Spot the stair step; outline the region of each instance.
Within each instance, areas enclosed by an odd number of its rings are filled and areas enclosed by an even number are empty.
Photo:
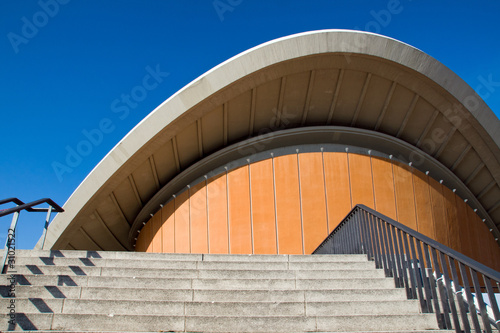
[[[201,289],[287,289],[306,290],[354,288],[364,288],[377,289],[384,288],[388,289],[393,287],[393,281],[389,278],[353,278],[347,279],[343,278],[333,279],[250,279],[213,279],[197,278],[193,279],[181,278],[126,277],[110,276],[92,276],[44,275],[20,275],[16,277],[16,282],[21,285],[81,286],[86,287],[122,287],[149,288],[190,289],[188,288]]]
[[[21,309],[23,313],[86,314],[142,315],[192,316],[217,316],[221,314],[228,316],[306,316],[356,315],[365,314],[375,315],[390,314],[397,312],[401,314],[411,314],[418,313],[418,303],[414,301],[352,301],[330,302],[302,302],[298,301],[260,302],[233,302],[209,301],[201,302],[162,300],[143,300],[83,299],[46,299],[31,297],[29,298],[17,298],[15,302],[16,308]],[[7,308],[9,299],[0,299],[1,308]]]
[[[434,315],[430,314],[410,315],[366,315],[332,316],[263,316],[256,317],[236,316],[177,316],[143,315],[86,314],[26,314],[18,313],[18,324],[15,330],[73,330],[77,327],[79,331],[136,331],[140,332],[155,331],[184,331],[225,332],[268,332],[319,331],[354,332],[365,331],[369,332],[390,330],[395,331],[406,330],[410,331],[421,330],[438,330]]]
[[[346,270],[273,270],[222,270],[212,269],[208,270],[194,269],[186,269],[144,268],[139,270],[126,267],[103,267],[81,266],[44,266],[25,265],[16,267],[16,273],[26,275],[58,275],[81,276],[122,276],[180,278],[239,278],[246,279],[255,278],[278,279],[282,278],[315,279],[342,278],[355,278],[384,277],[384,270],[356,270],[352,269]]]
[[[259,255],[255,254],[251,255],[227,254],[203,254],[159,253],[132,252],[120,251],[89,251],[67,250],[56,251],[40,250],[16,250],[16,258],[26,257],[29,258],[74,258],[103,259],[149,260],[180,261],[249,261],[272,262],[285,262],[289,261],[310,262],[350,262],[355,261],[362,262],[366,261],[366,255],[358,254],[328,255]]]
[[[237,270],[323,270],[351,269],[361,270],[374,268],[374,262],[365,261],[279,261],[275,262],[267,261],[237,261],[233,260],[229,261],[213,260],[198,261],[190,260],[159,260],[153,259],[145,260],[111,259],[77,258],[40,257],[16,257],[16,266],[26,265],[31,270],[40,270],[45,266],[66,266],[89,267],[116,267],[139,268],[187,269],[214,269]]]
[[[235,302],[251,301],[274,302],[283,301],[304,302],[334,302],[346,300],[359,301],[375,301],[406,300],[404,290],[392,288],[388,289],[354,289],[304,290],[227,290],[171,289],[146,289],[130,288],[62,286],[16,286],[16,296],[25,298],[62,299],[66,298],[75,299],[81,298],[86,299],[108,299],[131,300],[143,299],[154,300],[189,301],[220,301]],[[8,297],[7,286],[0,286],[0,294],[4,298]]]

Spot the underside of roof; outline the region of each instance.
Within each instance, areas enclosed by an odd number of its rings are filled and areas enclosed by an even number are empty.
[[[269,42],[238,55],[201,76],[164,102],[139,124],[106,156],[77,189],[64,206],[65,213],[57,215],[48,230],[45,249],[132,250],[128,238],[132,225],[151,198],[176,177],[193,165],[220,151],[249,139],[288,129],[314,126],[355,129],[381,134],[414,148],[414,154],[407,154],[408,161],[416,168],[424,167],[422,156],[433,160],[456,177],[455,184],[444,184],[455,189],[457,184],[466,189],[461,194],[493,230],[495,237],[499,237],[500,215],[500,122],[476,93],[462,80],[447,68],[426,54],[401,42],[375,34],[338,30],[327,30],[296,35]]]

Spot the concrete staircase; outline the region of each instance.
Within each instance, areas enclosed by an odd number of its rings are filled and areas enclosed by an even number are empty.
[[[2,277],[0,307],[6,315],[14,298],[17,325],[9,324],[7,315],[2,316],[0,331],[15,330],[62,331],[165,332],[281,332],[388,331],[392,332],[434,330],[438,329],[434,314],[421,314],[417,301],[406,299],[404,289],[395,289],[393,279],[387,277],[362,255],[228,255],[158,254],[118,252],[56,251],[35,251],[21,250],[16,253],[15,268]],[[15,298],[9,297],[9,277],[15,271]]]

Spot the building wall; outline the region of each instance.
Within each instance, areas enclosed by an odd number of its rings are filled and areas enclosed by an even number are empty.
[[[356,204],[364,204],[442,243],[495,269],[500,270],[500,249],[486,226],[465,202],[447,187],[416,169],[392,160],[374,156],[337,152],[316,152],[287,155],[271,158],[240,167],[215,176],[188,189],[171,200],[146,223],[137,240],[136,250],[148,252],[190,253],[275,254],[310,254],[327,236]]]

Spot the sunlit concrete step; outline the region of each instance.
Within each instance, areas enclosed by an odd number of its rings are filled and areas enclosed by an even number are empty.
[[[160,301],[142,300],[122,300],[102,299],[98,301],[91,299],[45,299],[32,297],[30,298],[18,298],[15,302],[16,307],[24,313],[50,313],[81,314],[147,315],[190,316],[218,316],[222,314],[226,316],[316,316],[373,314],[413,314],[418,313],[418,305],[416,301],[375,301],[321,302],[188,302],[164,300]],[[8,299],[0,299],[1,308],[6,308],[9,304]]]
[[[389,278],[352,278],[346,279],[342,278],[334,279],[261,279],[254,278],[246,279],[214,279],[196,278],[192,279],[184,278],[164,278],[104,276],[91,276],[45,275],[41,274],[39,275],[22,275],[16,276],[16,282],[21,285],[56,286],[106,287],[123,287],[148,288],[191,289],[287,289],[291,290],[342,289],[362,289],[366,288],[373,289],[387,289],[393,287],[393,280]]]
[[[100,259],[116,259],[139,260],[154,260],[177,261],[199,261],[203,259],[203,254],[176,254],[154,253],[119,251],[93,251],[71,250],[16,250],[15,256],[18,258],[24,257],[37,258],[41,257],[46,258],[86,258],[95,260]],[[277,261],[280,260],[288,261],[284,258],[272,258]],[[271,255],[268,257],[275,257]]]
[[[97,276],[120,276],[124,277],[129,276],[143,277],[200,278],[236,278],[248,279],[252,278],[267,279],[293,278],[304,279],[352,278],[384,277],[384,270],[356,270],[352,269],[346,270],[242,270],[236,270],[212,269],[208,270],[194,269],[179,269],[149,268],[135,269],[124,267],[106,267],[84,266],[57,266],[21,265],[16,268],[16,273],[27,275],[38,274],[42,275]]]
[[[366,260],[362,261],[281,261],[276,262],[266,261],[222,261],[216,260],[194,261],[156,260],[152,259],[146,260],[111,259],[78,258],[40,257],[18,257],[16,260],[16,266],[29,265],[30,270],[41,270],[45,266],[67,266],[90,267],[116,267],[139,268],[188,269],[214,269],[237,270],[337,270],[339,269],[348,270],[352,269],[359,270],[374,268],[374,263]]]
[[[281,262],[294,261],[305,262],[341,262],[366,261],[366,255],[358,254],[332,255],[256,255],[220,254],[183,254],[134,252],[118,251],[88,251],[62,250],[58,251],[38,250],[16,250],[16,258],[29,257],[33,258],[37,257],[50,258],[77,258],[100,259],[116,259],[139,260],[156,260],[179,261],[238,261]]]
[[[213,290],[187,289],[148,289],[101,287],[35,286],[16,286],[16,297],[51,299],[93,299],[138,300],[142,299],[153,300],[187,301],[210,302],[214,301],[237,302],[314,302],[333,302],[349,300],[354,301],[392,301],[407,300],[403,289],[348,289],[314,290]],[[7,286],[0,286],[1,297],[8,299]]]
[[[320,331],[353,332],[366,331],[437,330],[435,318],[432,314],[410,315],[363,315],[341,316],[260,316],[256,317],[236,316],[175,316],[92,314],[88,315],[82,314],[19,314],[17,330],[65,330],[70,331],[76,328],[80,331],[123,331],[146,332],[150,331],[211,332],[301,332]],[[6,325],[6,320],[2,319],[2,326]]]
[[[278,332],[288,332],[296,330],[309,331],[326,331],[349,332],[364,330],[369,331],[392,330],[418,330],[437,329],[436,318],[430,315],[356,315],[353,316],[289,317],[191,317],[186,317],[185,330],[190,331],[199,330],[207,332],[219,332],[223,330],[229,330],[235,332],[265,332],[269,331]]]

